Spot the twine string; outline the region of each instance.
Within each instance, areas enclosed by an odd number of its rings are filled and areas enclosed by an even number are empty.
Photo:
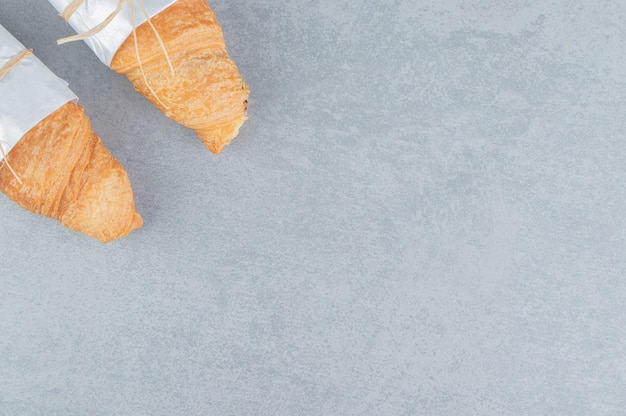
[[[5,141],[0,140],[0,153],[2,157],[2,159],[0,162],[0,170],[5,166],[6,166],[21,186],[23,183],[19,176],[12,167],[10,163],[9,164],[8,156],[5,150],[4,145],[9,143],[3,142]]]
[[[32,55],[32,49],[25,49],[13,57],[3,65],[0,69],[0,80],[21,62],[29,56]],[[8,143],[0,140],[0,154],[2,157],[0,161],[0,170],[5,166],[6,166],[21,186],[23,183],[19,176],[12,167],[9,161],[7,152],[5,150],[5,143],[8,147]]]
[[[150,17],[146,11],[141,0],[136,0],[137,4],[142,12],[153,32],[158,42],[168,64],[172,77],[175,77],[175,72],[168,52],[167,51],[165,44],[157,30],[153,24]],[[135,26],[133,23],[133,29]]]
[[[63,17],[66,22],[70,19],[73,14],[77,11],[84,2],[83,0],[72,0],[70,4],[67,5],[65,9],[61,12],[60,16]]]
[[[168,109],[168,106],[164,104],[155,92],[148,81],[146,75],[144,71],[139,52],[138,42],[135,27],[134,11],[131,0],[128,4],[131,18],[131,22],[133,27],[133,36],[135,53],[137,61],[139,66],[140,72],[144,81],[150,92],[155,98],[164,108]],[[136,0],[140,2],[142,0]]]
[[[171,73],[172,77],[175,77],[175,72],[169,54],[161,37],[151,20],[143,5],[141,0],[119,0],[118,4],[115,10],[106,17],[104,21],[86,32],[57,40],[58,45],[79,40],[83,40],[98,33],[106,28],[114,18],[118,16],[122,10],[124,4],[127,3],[131,19],[133,40],[134,40],[135,53],[140,72],[144,81],[150,92],[155,98],[164,108],[168,109],[167,105],[163,103],[149,83],[142,64],[137,39],[133,2],[135,1],[152,30],[157,40],[165,58]],[[60,14],[67,22],[75,12],[84,4],[85,0],[73,0]]]
[[[13,57],[3,65],[0,69],[0,80],[6,75],[16,66],[23,60],[32,54],[32,49],[25,49]]]
[[[104,21],[84,33],[67,37],[57,40],[57,44],[60,45],[74,41],[83,40],[100,32],[120,13],[126,0],[119,0],[118,4],[115,10],[106,17]],[[71,17],[84,2],[86,0],[74,0],[62,11],[61,15],[67,22]]]

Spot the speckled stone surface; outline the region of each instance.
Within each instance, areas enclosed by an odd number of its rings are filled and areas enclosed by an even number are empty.
[[[213,1],[230,53],[251,88],[249,118],[239,137],[219,157],[207,152],[192,132],[167,119],[80,43],[57,47],[53,41],[72,32],[45,0],[1,0],[0,22],[70,84],[106,145],[128,170],[145,227],[108,246],[63,228],[54,221],[29,214],[0,194],[0,416],[380,415],[626,415],[626,58],[625,1],[399,0]]]

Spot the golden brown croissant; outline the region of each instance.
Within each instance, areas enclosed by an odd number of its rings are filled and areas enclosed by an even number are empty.
[[[57,219],[65,226],[105,242],[124,236],[142,225],[142,219],[135,210],[133,194],[128,176],[117,160],[111,155],[91,128],[89,120],[79,105],[69,102],[48,116],[25,134],[9,153],[8,160],[22,183],[7,169],[0,169],[0,190],[24,208],[34,213]]]
[[[219,153],[237,134],[246,117],[249,89],[242,79],[236,66],[227,54],[221,28],[214,13],[205,0],[179,0],[152,18],[152,23],[164,43],[175,72],[173,77],[163,51],[153,30],[147,21],[136,29],[138,49],[141,63],[148,85],[144,81],[139,64],[133,34],[129,36],[114,57],[110,67],[119,73],[125,74],[138,90],[170,118],[194,130],[212,152]],[[157,97],[150,92],[151,87]]]

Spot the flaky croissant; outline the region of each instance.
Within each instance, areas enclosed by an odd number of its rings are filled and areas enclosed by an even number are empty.
[[[142,226],[142,219],[135,210],[133,194],[128,176],[117,160],[111,155],[91,128],[89,120],[79,105],[69,102],[51,114],[26,133],[9,153],[8,159],[18,178],[8,169],[0,169],[0,190],[24,208],[34,213],[57,219],[64,226],[108,243]]]
[[[114,57],[110,67],[117,72],[126,75],[136,89],[169,117],[177,122],[193,129],[212,152],[218,153],[235,137],[246,118],[249,90],[226,51],[222,31],[214,13],[205,0],[179,0],[150,20],[163,41],[176,75],[172,75],[163,51],[153,30],[147,22],[138,27],[136,31],[138,50],[142,68],[148,83],[144,81],[139,64],[133,34],[129,36]]]

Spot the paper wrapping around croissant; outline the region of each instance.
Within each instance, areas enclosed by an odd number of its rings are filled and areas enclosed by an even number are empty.
[[[142,225],[142,219],[135,210],[133,194],[128,176],[117,160],[111,155],[91,128],[90,123],[81,106],[69,102],[51,114],[26,133],[9,153],[8,160],[22,183],[6,168],[0,169],[0,190],[10,198],[29,211],[56,219],[65,226],[105,242],[124,236]]]
[[[133,35],[129,36],[114,56],[111,66],[117,73],[125,74],[138,90],[170,118],[194,130],[212,152],[219,153],[237,134],[246,117],[249,89],[242,79],[236,66],[227,54],[221,28],[214,13],[205,0],[179,0],[150,20],[164,43],[176,75],[172,75],[163,51],[153,30],[147,22],[138,27],[136,31],[138,49],[142,67],[148,82],[147,86],[140,69]],[[150,92],[149,86],[153,89],[158,99]]]

